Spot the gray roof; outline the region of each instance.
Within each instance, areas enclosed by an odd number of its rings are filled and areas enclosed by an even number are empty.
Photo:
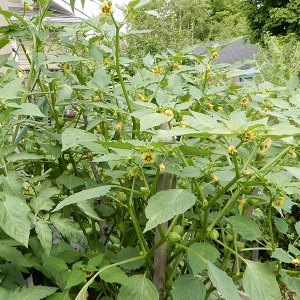
[[[256,45],[252,44],[248,41],[244,42],[242,37],[236,40],[224,48],[218,51],[219,57],[216,63],[227,63],[231,64],[240,61],[249,59],[253,59],[255,54],[260,50]],[[219,46],[230,42],[232,40],[228,39],[214,42],[207,43],[202,46],[197,47],[194,51],[197,54],[203,54],[208,51],[206,47],[216,46],[216,50]],[[248,63],[241,68],[244,69],[252,67]]]

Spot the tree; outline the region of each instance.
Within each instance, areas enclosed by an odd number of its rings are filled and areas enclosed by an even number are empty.
[[[290,33],[295,33],[299,39],[300,35],[300,28],[299,24],[300,20],[300,0],[245,0],[244,7],[245,11],[249,24],[250,28],[252,31],[251,35],[254,42],[263,41],[264,34],[268,33],[272,35],[286,35]]]
[[[246,19],[241,8],[241,0],[232,0],[228,1],[222,0],[169,0],[153,0],[147,7],[145,12],[134,15],[128,20],[128,26],[129,30],[141,30],[151,29],[151,33],[132,37],[127,40],[128,46],[127,50],[130,55],[136,55],[141,56],[147,53],[157,53],[167,48],[178,50],[186,46],[193,45],[205,41],[210,41],[229,38],[244,35],[247,33]],[[157,11],[158,15],[153,16],[153,10]]]

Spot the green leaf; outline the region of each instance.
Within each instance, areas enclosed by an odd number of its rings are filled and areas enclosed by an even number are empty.
[[[119,300],[157,300],[159,299],[159,295],[157,290],[153,283],[148,279],[147,279],[145,274],[143,275],[135,275],[130,277],[128,282],[127,285],[123,285],[120,290],[119,294],[117,298]]]
[[[71,175],[70,176],[64,175],[62,175],[56,179],[56,182],[63,185],[69,189],[71,190],[75,188],[80,186],[85,185],[85,181],[81,178]]]
[[[95,220],[101,221],[102,220],[95,211],[93,207],[93,203],[90,201],[86,201],[78,203],[77,204],[77,205],[82,212],[87,216]]]
[[[10,41],[10,39],[8,37],[4,36],[0,38],[0,49],[1,49],[7,45]]]
[[[251,219],[245,216],[238,215],[227,218],[234,228],[234,229],[238,234],[242,235],[243,238],[247,240],[254,240],[258,239],[261,235],[261,232],[257,224]]]
[[[111,79],[109,75],[102,69],[98,69],[94,74],[93,81],[96,85],[102,89],[104,89],[106,87],[111,84]]]
[[[143,62],[145,66],[149,68],[153,66],[154,62],[154,57],[149,53],[143,58]]]
[[[0,55],[0,68],[4,66],[5,66],[5,65],[7,62],[10,56],[9,52],[8,54],[6,54]]]
[[[88,262],[88,263],[87,267],[89,271],[95,271],[97,270],[98,272],[98,266],[102,263],[104,256],[104,254],[101,254],[91,258]]]
[[[247,267],[244,273],[243,280],[242,280],[244,288],[246,293],[250,299],[261,300],[271,299],[274,300],[282,300],[281,295],[279,287],[277,282],[276,277],[272,270],[265,264],[259,262],[255,262],[246,260]]]
[[[69,297],[69,292],[70,291],[66,290],[62,292],[57,292],[54,294],[53,294],[46,299],[48,300],[71,300],[70,295]]]
[[[157,11],[153,10],[152,10],[143,11],[149,15],[159,18],[160,18],[160,15]]]
[[[276,248],[272,253],[271,257],[279,260],[282,262],[286,263],[290,263],[293,258],[292,256],[291,256],[285,251],[281,248]]]
[[[173,289],[171,290],[172,298],[174,300],[203,300],[205,299],[206,291],[205,287],[200,279],[196,278],[192,275],[183,275],[178,277],[175,281],[173,285]]]
[[[290,244],[289,244],[288,248],[288,252],[289,252],[295,255],[296,256],[300,256],[300,250],[295,247],[294,245]]]
[[[280,273],[281,277],[282,275],[283,280],[287,286],[289,290],[296,293],[296,298],[293,299],[298,300],[300,299],[300,278],[294,277],[289,276],[287,273],[281,270]]]
[[[18,154],[15,153],[8,156],[7,159],[8,162],[14,162],[30,160],[41,160],[45,157],[36,154],[23,152]]]
[[[168,118],[165,114],[157,113],[153,112],[153,113],[146,114],[141,117],[140,120],[140,126],[141,131],[144,131],[150,128],[161,125],[163,123],[167,122]]]
[[[50,59],[43,62],[43,65],[51,64],[56,63],[61,63],[76,62],[86,60],[83,58],[79,58],[81,57],[74,56],[67,54],[65,55],[60,55],[56,57]]]
[[[93,188],[76,193],[66,198],[61,202],[57,205],[53,212],[57,211],[68,205],[74,204],[77,203],[96,198],[100,197],[107,194],[109,191],[111,187],[109,186],[101,186],[99,187]]]
[[[129,246],[120,250],[117,254],[114,260],[114,262],[119,262],[135,257],[139,256],[139,251],[135,248]],[[145,264],[144,260],[137,260],[139,261],[135,261],[124,264],[122,264],[122,268],[126,270],[136,270],[140,268]]]
[[[86,276],[84,272],[80,270],[72,270],[69,274],[69,275],[67,279],[65,289],[68,289],[74,286],[78,285],[82,283],[86,280]]]
[[[17,110],[15,110],[13,114],[17,116],[22,115],[40,117],[45,117],[45,116],[40,110],[38,106],[38,105],[31,103],[23,103],[23,104],[16,106]]]
[[[300,180],[300,168],[294,167],[284,167],[289,173],[295,177]]]
[[[30,210],[25,202],[19,198],[13,196],[7,195],[2,195],[3,199],[0,202],[0,226],[5,232],[7,234],[22,244],[27,247],[29,238],[31,222],[30,222],[28,217]]]
[[[37,236],[47,256],[49,256],[51,251],[52,243],[52,232],[48,225],[44,220],[40,219],[36,222],[35,230],[37,234]]]
[[[295,229],[298,235],[300,236],[300,221],[298,221],[295,225]]]
[[[211,244],[205,242],[203,243],[196,243],[192,244],[189,248],[193,251],[188,251],[187,256],[190,265],[195,276],[200,273],[204,270],[206,269],[206,260],[210,261],[210,262],[214,263],[220,258],[220,254],[218,250]]]
[[[19,288],[9,292],[7,297],[6,300],[38,300],[43,299],[52,294],[58,289],[54,287],[40,286],[32,286],[30,287],[25,287]]]
[[[63,84],[57,91],[56,97],[57,99],[57,103],[59,103],[61,101],[67,100],[71,99],[71,96],[73,91],[72,87],[66,84]]]
[[[85,143],[93,142],[97,142],[97,137],[93,134],[86,132],[83,130],[75,128],[67,128],[62,134],[62,151],[64,151],[72,147],[78,146],[80,145],[85,146]]]
[[[3,193],[6,194],[17,197],[22,198],[23,198],[22,186],[19,180],[19,177],[16,172],[11,171],[10,170],[5,178],[4,176],[4,180],[2,185],[3,187]]]
[[[277,229],[280,233],[285,234],[288,232],[288,224],[283,218],[279,218],[274,216],[273,218],[274,222],[275,225]]]
[[[130,284],[130,282],[129,278],[124,271],[123,271],[118,267],[111,267],[100,273],[100,275],[101,279],[108,283],[118,283],[124,285]]]
[[[212,283],[217,290],[225,300],[241,300],[238,290],[236,286],[233,282],[231,278],[223,271],[216,267],[213,263],[209,262],[207,263],[208,269],[208,275]],[[253,298],[253,300],[258,300],[257,298]]]
[[[0,247],[0,257],[1,257],[8,262],[10,262],[18,266],[27,267],[31,267],[32,265],[30,261],[25,257],[23,255],[21,251],[17,250],[18,249],[9,245],[1,244]]]
[[[17,78],[4,85],[1,89],[0,87],[0,98],[7,100],[10,99],[15,99],[20,91],[22,87],[23,78]],[[12,103],[8,102],[5,104],[9,107],[11,107],[10,104]],[[17,105],[18,107],[20,106],[18,105]]]
[[[58,272],[63,272],[68,271],[68,267],[66,263],[63,259],[56,257],[51,256],[49,257],[43,255],[42,257],[43,263],[44,266],[48,268],[50,269],[48,270],[54,270]]]
[[[60,192],[57,188],[53,187],[50,187],[42,189],[36,197],[32,198],[30,204],[36,214],[40,211],[50,211],[55,204],[54,203],[50,198],[59,194]]]
[[[76,242],[80,244],[80,245],[84,247],[88,245],[86,238],[83,233],[78,227],[76,223],[69,219],[63,218],[59,215],[55,214],[51,216],[51,220],[53,224],[60,233],[71,242]]]
[[[146,216],[148,220],[144,232],[146,232],[159,224],[166,222],[171,219],[175,216],[183,213],[193,206],[196,201],[196,197],[192,193],[187,190],[181,189],[170,189],[168,190],[160,191],[154,195],[149,199],[148,204],[145,210]]]

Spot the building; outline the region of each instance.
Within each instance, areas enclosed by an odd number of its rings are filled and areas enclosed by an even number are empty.
[[[193,53],[202,55],[208,51],[205,47],[211,47],[215,46],[221,50],[218,50],[219,56],[216,63],[221,64],[234,64],[240,62],[246,62],[238,67],[241,71],[241,74],[237,76],[237,83],[243,85],[244,81],[248,79],[252,79],[254,74],[258,73],[257,69],[249,62],[254,59],[255,55],[259,52],[259,48],[255,45],[246,40],[245,42],[242,37],[235,39],[230,39],[213,42],[207,43],[203,45],[197,47]]]
[[[45,21],[50,23],[69,24],[79,23],[86,19],[90,17],[90,12],[86,12],[76,6],[73,14],[69,3],[65,0],[53,0],[50,6],[49,10],[52,14],[52,16],[46,16]],[[9,44],[4,47],[0,49],[0,55],[6,54],[10,54],[19,64],[19,66],[25,69],[29,69],[29,64],[27,60],[24,52],[21,48],[17,41],[12,40]],[[18,14],[19,15],[23,15],[24,11],[24,5],[22,0],[0,0],[0,7],[4,10],[8,10]],[[37,5],[33,5],[33,11],[26,11],[26,15],[30,17],[35,15],[39,12],[39,8]],[[4,26],[8,24],[2,15],[0,15],[0,26]],[[26,48],[30,49],[31,45],[31,41],[22,41]],[[55,50],[51,50],[48,54],[48,58],[55,55]],[[12,17],[11,20],[14,22],[19,22],[16,18]],[[47,42],[51,45],[51,35]]]

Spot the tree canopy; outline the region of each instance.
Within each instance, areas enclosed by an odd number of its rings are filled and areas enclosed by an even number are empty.
[[[243,35],[247,33],[246,19],[243,13],[240,0],[177,0],[155,0],[146,6],[146,12],[131,16],[128,21],[128,26],[129,30],[143,29],[144,30],[151,29],[151,33],[145,34],[138,37],[131,37],[129,41],[130,49],[129,53],[140,54],[140,45],[143,45],[143,53],[156,53],[166,48],[178,50],[187,45],[191,45],[206,41],[210,41],[229,38]],[[153,13],[154,9],[157,13]]]
[[[267,33],[278,36],[279,35],[286,35],[290,33],[295,33],[299,39],[300,35],[300,0],[246,0],[244,4],[245,11],[249,24],[250,28],[252,31],[251,35],[254,42],[263,41],[263,36]]]

